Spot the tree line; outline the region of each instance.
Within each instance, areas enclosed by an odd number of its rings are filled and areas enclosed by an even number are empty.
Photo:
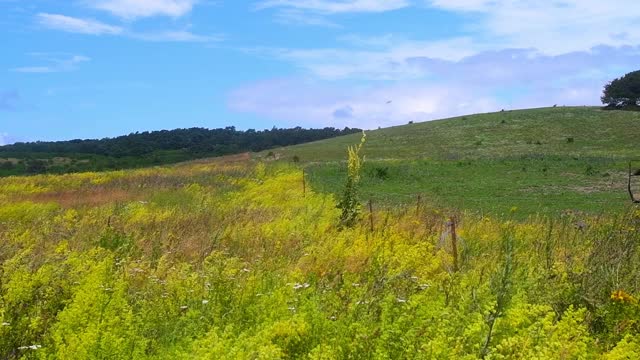
[[[60,173],[80,171],[95,171],[165,164],[205,157],[218,156],[247,152],[256,152],[269,149],[325,139],[362,131],[360,129],[350,128],[339,129],[327,127],[321,129],[287,128],[276,128],[261,130],[249,129],[243,132],[231,126],[217,129],[194,128],[154,131],[137,132],[122,136],[111,138],[46,142],[42,141],[32,142],[20,142],[10,145],[0,146],[0,176],[41,173]]]

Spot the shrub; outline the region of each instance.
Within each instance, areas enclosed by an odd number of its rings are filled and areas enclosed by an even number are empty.
[[[385,180],[389,178],[388,167],[376,167],[374,170],[374,177],[379,179],[381,180]]]

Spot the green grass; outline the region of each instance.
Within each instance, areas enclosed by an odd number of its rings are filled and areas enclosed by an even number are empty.
[[[539,213],[549,214],[572,210],[596,214],[625,209],[629,204],[626,188],[626,171],[628,161],[640,158],[640,112],[608,111],[587,107],[561,107],[482,114],[394,127],[367,132],[367,142],[363,151],[367,160],[362,186],[362,196],[384,206],[415,202],[419,193],[427,201],[439,207],[475,210],[498,215],[508,213],[514,206],[522,216]],[[339,194],[345,177],[344,160],[347,146],[358,142],[360,136],[357,134],[279,149],[276,153],[285,161],[292,159],[294,155],[300,158],[314,189]],[[388,176],[385,180],[376,175],[376,169],[386,169]]]

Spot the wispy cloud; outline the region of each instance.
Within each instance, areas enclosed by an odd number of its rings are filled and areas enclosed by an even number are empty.
[[[103,23],[92,19],[86,19],[76,18],[58,14],[53,14],[41,13],[37,15],[38,21],[41,25],[54,30],[58,30],[73,33],[91,35],[117,35],[145,41],[162,42],[216,42],[224,40],[224,36],[220,34],[206,35],[196,34],[187,30],[166,30],[155,32],[137,32],[126,29],[122,27]],[[31,67],[29,68],[23,68],[24,72],[50,72],[47,67]]]
[[[14,142],[15,142],[11,136],[8,133],[4,132],[0,132],[0,146],[11,144]]]
[[[637,25],[640,14],[640,8],[636,0],[616,0],[605,2],[598,0],[528,1],[497,0],[425,0],[427,6],[457,13],[475,13],[478,19],[474,24],[476,32],[489,42],[499,39],[501,43],[506,43],[508,47],[533,48],[548,54],[559,54],[588,49],[600,45],[620,46],[625,45],[637,45],[640,41],[640,29]]]
[[[218,42],[224,40],[224,36],[219,34],[213,35],[200,35],[184,30],[179,30],[177,31],[168,31],[145,33],[130,33],[129,35],[132,37],[140,40],[156,42]]]
[[[454,86],[403,83],[371,87],[341,85],[291,79],[279,79],[255,83],[235,90],[229,96],[228,105],[232,110],[252,113],[292,124],[302,124],[316,126],[343,126],[371,128],[401,124],[411,121],[423,121],[448,116],[452,114],[461,114],[490,111],[501,106],[495,99],[485,94],[474,93],[474,89]]]
[[[195,0],[85,0],[86,5],[93,8],[106,11],[116,16],[127,19],[133,19],[146,17],[159,16],[181,17],[191,12],[194,6],[199,1]]]
[[[17,67],[10,70],[14,72],[27,73],[48,73],[74,71],[80,64],[92,60],[88,57],[80,55],[67,55],[63,59],[61,54],[35,53],[30,55],[38,58],[42,61],[48,63],[45,65]]]
[[[331,28],[341,28],[342,26],[330,20],[325,16],[316,14],[312,14],[298,9],[283,9],[275,14],[275,21],[282,24],[294,25],[317,26]]]
[[[105,34],[110,35],[115,35],[123,33],[123,28],[116,26],[110,25],[91,19],[82,19],[58,14],[40,13],[36,16],[38,21],[42,26],[52,29],[75,33],[94,35],[101,35]]]
[[[424,121],[452,116],[505,109],[560,105],[598,105],[603,85],[612,78],[635,68],[640,61],[640,47],[599,47],[588,50],[556,56],[542,54],[533,50],[516,49],[496,51],[486,51],[458,60],[445,60],[426,57],[412,57],[403,60],[418,77],[413,78],[397,77],[393,65],[376,68],[376,73],[392,80],[383,82],[361,81],[359,72],[341,80],[322,77],[322,74],[312,73],[306,80],[290,78],[261,81],[241,87],[229,94],[228,105],[232,110],[257,114],[261,116],[288,121],[292,124],[302,121],[315,125],[375,127],[401,124],[411,121]]]
[[[359,46],[354,45],[338,48],[301,49],[265,48],[248,49],[247,51],[276,58],[290,63],[315,77],[331,80],[346,79],[377,80],[390,80],[418,78],[426,75],[424,69],[416,66],[412,59],[425,57],[450,61],[458,61],[486,49],[473,43],[472,39],[467,37],[462,37],[439,41],[419,41],[405,40],[398,38],[384,38],[368,41],[376,41],[376,46]],[[349,41],[366,41],[362,39],[354,39],[350,38]]]
[[[15,90],[10,90],[6,91],[0,91],[0,110],[7,111],[12,111],[16,109],[17,104],[20,100],[20,94]]]
[[[275,16],[275,20],[280,23],[298,25],[305,25],[337,28],[342,26],[329,19],[330,15],[353,13],[377,13],[401,9],[410,6],[409,0],[265,0],[257,3],[254,7],[257,10],[272,9],[277,9]]]
[[[404,8],[409,6],[410,2],[406,0],[267,0],[257,3],[256,9],[276,8],[288,8],[327,14],[331,14],[357,12],[384,12]]]

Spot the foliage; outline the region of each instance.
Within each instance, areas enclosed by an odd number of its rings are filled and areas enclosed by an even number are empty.
[[[215,129],[194,128],[132,133],[128,135],[105,139],[46,142],[17,143],[12,145],[0,146],[0,176],[7,175],[50,173],[59,173],[121,169],[172,163],[193,159],[262,150],[314,141],[353,133],[361,130],[346,128],[342,130],[329,127],[322,129],[304,129],[299,127],[288,129],[280,129],[276,128],[259,131],[254,130],[240,131],[232,127]]]
[[[340,224],[343,226],[350,227],[354,225],[360,216],[361,206],[358,194],[358,189],[361,176],[362,162],[363,164],[364,159],[360,154],[362,148],[366,140],[366,135],[363,130],[361,141],[357,146],[349,146],[347,149],[348,154],[347,163],[347,177],[341,200],[338,204],[337,207],[342,210],[340,218]]]
[[[640,70],[628,73],[622,77],[615,79],[607,84],[604,88],[603,94],[601,98],[602,103],[606,105],[606,108],[613,109],[631,109],[638,110],[640,105]]]
[[[292,164],[210,161],[153,169],[0,179],[0,359],[475,359],[484,355],[486,359],[635,359],[640,352],[639,298],[640,211],[631,208],[626,215],[610,214],[593,217],[574,212],[552,217],[536,216],[519,221],[469,213],[458,215],[459,271],[451,272],[453,260],[447,246],[448,234],[442,230],[449,214],[430,206],[376,210],[375,232],[367,226],[339,227],[334,223],[340,213],[333,195],[319,193],[308,187],[303,197],[299,169]]]

